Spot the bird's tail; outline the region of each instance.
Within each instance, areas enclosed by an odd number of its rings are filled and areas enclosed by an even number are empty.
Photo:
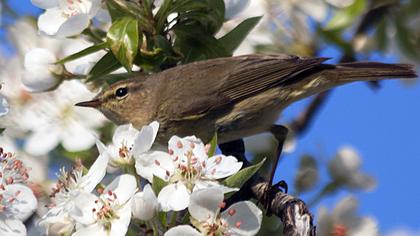
[[[417,78],[418,76],[413,65],[407,64],[390,64],[374,62],[354,62],[350,63],[343,63],[335,65],[327,64],[319,64],[308,70],[302,72],[295,76],[300,79],[286,86],[286,89],[289,93],[283,104],[288,104],[301,99],[327,90],[348,83],[359,81],[376,81],[384,79],[389,79],[393,78],[397,79],[408,78]]]
[[[354,62],[350,63],[345,63],[337,64],[332,71],[336,74],[338,80],[343,82],[347,82],[365,80],[369,81],[374,80],[393,78],[401,79],[402,78],[417,78],[418,76],[413,65],[407,64],[390,64],[374,62]]]

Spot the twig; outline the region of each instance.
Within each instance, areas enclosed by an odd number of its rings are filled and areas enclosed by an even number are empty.
[[[313,218],[306,204],[301,200],[295,197],[282,192],[280,189],[272,188],[270,183],[264,178],[257,174],[248,181],[245,184],[240,190],[227,200],[227,205],[243,200],[247,200],[251,198],[255,198],[264,206],[268,206],[268,211],[280,218],[283,223],[283,234],[289,236],[315,236],[315,228],[313,224]],[[245,167],[251,164],[245,159],[245,152],[244,143],[242,139],[227,143],[219,145],[219,147],[225,155],[233,155],[243,162]],[[301,224],[306,224],[306,227],[297,227]],[[270,194],[266,194],[269,190]]]

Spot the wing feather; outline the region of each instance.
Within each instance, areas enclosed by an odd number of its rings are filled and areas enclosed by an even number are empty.
[[[251,55],[228,58],[220,58],[192,63],[168,70],[164,72],[170,83],[166,86],[172,89],[182,89],[183,93],[173,93],[173,96],[166,98],[164,104],[166,111],[169,111],[168,118],[174,120],[193,119],[201,117],[207,114],[210,110],[224,109],[232,106],[242,100],[260,93],[277,86],[281,86],[286,83],[289,84],[298,79],[295,75],[302,72],[310,69],[324,62],[328,58],[304,58],[295,56],[280,54],[274,55]]]

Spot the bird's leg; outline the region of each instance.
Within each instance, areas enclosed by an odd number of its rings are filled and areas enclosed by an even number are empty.
[[[288,133],[288,129],[284,126],[280,125],[273,125],[270,130],[271,133],[273,134],[277,141],[278,142],[275,154],[275,159],[273,164],[271,173],[269,181],[270,184],[273,185],[272,184],[277,166],[281,155],[284,143],[286,139]]]
[[[272,194],[275,193],[278,188],[280,188],[284,189],[285,194],[288,190],[288,186],[287,183],[283,180],[282,180],[277,183],[273,185],[273,180],[282,151],[284,143],[286,139],[288,133],[288,129],[284,126],[280,125],[273,125],[270,130],[270,131],[274,136],[278,142],[275,154],[275,158],[273,163],[269,181],[270,186],[268,190],[267,188],[266,195],[267,193],[266,198],[271,198]],[[269,213],[270,206],[264,206],[267,210],[267,215],[270,215],[270,211]],[[272,202],[270,201],[264,201],[267,202]]]

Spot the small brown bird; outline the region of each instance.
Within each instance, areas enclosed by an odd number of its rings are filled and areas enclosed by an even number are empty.
[[[388,64],[372,62],[365,62],[343,63],[335,65],[323,63],[329,58],[307,58],[289,55],[276,54],[278,55],[253,55],[205,60],[175,67],[156,74],[134,78],[118,82],[98,94],[93,100],[76,104],[80,106],[93,107],[103,112],[105,116],[117,124],[132,123],[137,129],[155,120],[161,124],[157,139],[159,143],[165,144],[172,135],[186,136],[195,135],[207,143],[217,131],[219,143],[223,143],[270,130],[282,110],[290,104],[298,100],[340,85],[356,81],[367,81],[388,78],[416,78],[417,76],[412,65],[404,64]]]

